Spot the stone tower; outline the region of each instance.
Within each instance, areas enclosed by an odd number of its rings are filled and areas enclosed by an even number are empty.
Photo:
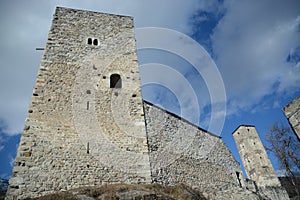
[[[287,118],[291,126],[294,131],[294,132],[300,141],[300,96],[299,96],[296,98],[291,102],[283,108],[283,111]]]
[[[134,184],[139,183],[157,183],[165,185],[171,185],[184,184],[204,192],[209,199],[257,199],[257,195],[245,185],[241,175],[242,171],[239,164],[234,158],[221,138],[181,118],[148,102],[142,100],[134,34],[133,21],[131,17],[114,15],[78,10],[62,8],[57,8],[54,17],[34,89],[7,194],[7,199],[22,199],[31,198],[58,191],[89,186],[98,186],[103,184],[126,183]],[[264,149],[253,127],[240,127],[237,131],[237,140],[239,145],[245,143],[250,152],[249,159],[257,162],[256,157],[251,158],[252,154]],[[275,179],[261,178],[254,173],[262,175],[263,170],[270,170],[271,174],[275,174],[265,152],[260,154],[263,163],[261,168],[249,167],[251,177],[261,184],[277,184]],[[256,142],[260,148],[253,147]],[[280,196],[273,199],[285,199]],[[242,158],[246,158],[245,151]]]
[[[8,192],[7,199],[33,197],[60,190],[75,188],[82,186],[99,185],[106,183],[147,183],[151,182],[150,168],[143,107],[132,17],[69,9],[60,7],[56,9],[38,74],[24,128]]]
[[[254,126],[241,125],[233,132],[233,136],[239,152],[242,161],[248,178],[254,180],[258,187],[272,186],[277,187],[281,186],[270,161],[268,157],[264,147],[258,135]]]

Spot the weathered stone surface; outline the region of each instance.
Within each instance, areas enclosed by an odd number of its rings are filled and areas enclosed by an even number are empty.
[[[253,192],[254,184],[244,184],[241,169],[224,143],[222,139],[198,127],[175,115],[165,111],[142,100],[133,25],[133,19],[129,17],[62,8],[57,8],[48,37],[47,43],[38,74],[24,128],[6,199],[23,199],[41,196],[59,191],[63,191],[88,186],[113,185],[117,183],[140,184],[158,183],[164,185],[177,185],[184,184],[201,191],[210,199],[257,199],[259,196]],[[158,198],[155,193],[133,190],[129,192],[118,193],[118,198]],[[87,199],[86,195],[78,198]],[[193,198],[194,191],[189,196]],[[274,190],[268,190],[270,194]]]
[[[20,185],[24,185],[25,183],[23,178],[21,177],[14,177],[10,179],[10,184],[9,182],[10,186],[10,187],[15,188],[19,188]]]
[[[300,141],[300,96],[296,98],[291,102],[283,108],[283,111],[287,118],[291,126]]]
[[[147,142],[141,94],[133,24],[132,17],[114,15],[63,8],[57,8],[54,16],[47,43],[34,89],[14,168],[7,199],[33,197],[43,195],[51,192],[91,185],[100,185],[106,183],[151,183],[151,178]],[[122,83],[122,88],[111,88],[110,81],[111,74],[118,74]],[[94,43],[89,44],[89,37]],[[94,44],[95,39],[98,44]]]
[[[167,112],[145,101],[144,106],[150,158],[152,179],[156,183],[168,185],[175,185],[184,183],[205,193],[209,199],[241,199],[238,197],[243,197],[243,199],[254,199],[258,196],[245,188],[242,188],[243,182],[243,177],[241,169],[239,165],[223,142],[220,138],[188,122],[173,114]]]

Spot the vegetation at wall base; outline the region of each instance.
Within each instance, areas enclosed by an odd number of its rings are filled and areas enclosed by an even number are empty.
[[[114,184],[112,185],[104,185],[100,187],[85,187],[62,192],[55,193],[36,198],[33,200],[57,200],[61,199],[68,200],[87,199],[85,200],[100,199],[118,200],[141,199],[150,200],[154,199],[159,200],[207,200],[202,193],[182,184],[174,186],[165,186],[157,184],[140,184],[136,185],[126,184]]]

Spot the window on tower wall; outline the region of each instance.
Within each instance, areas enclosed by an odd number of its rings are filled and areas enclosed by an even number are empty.
[[[88,45],[99,46],[100,43],[98,39],[96,38],[89,38],[88,37],[87,42]]]
[[[93,45],[98,46],[98,39],[94,39],[93,41]]]
[[[119,74],[112,74],[110,77],[110,88],[122,88],[122,82],[121,78]]]
[[[87,43],[87,44],[91,45],[92,43],[92,38],[88,38]]]

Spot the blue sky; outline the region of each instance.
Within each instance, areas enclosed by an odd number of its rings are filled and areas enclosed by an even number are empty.
[[[56,6],[60,6],[134,16],[136,28],[149,27],[162,27],[177,31],[190,37],[203,46],[210,55],[221,76],[226,94],[226,101],[222,101],[226,106],[226,110],[218,110],[221,117],[225,116],[225,121],[222,131],[215,134],[221,135],[235,157],[239,160],[238,154],[231,133],[241,124],[255,125],[264,142],[263,135],[271,125],[278,121],[287,122],[282,112],[281,108],[300,94],[300,2],[296,0],[281,0],[249,1],[227,0],[192,0],[188,1],[178,0],[155,0],[151,1],[141,0],[120,0],[100,1],[60,0],[46,1],[34,0],[22,1],[12,0],[8,1],[0,0],[0,53],[0,173],[0,177],[10,177],[12,161],[16,154],[17,146],[24,123],[42,53],[41,51],[35,51],[35,47],[44,47],[54,11]],[[197,73],[197,69],[183,58],[173,53],[155,49],[143,49],[138,52],[140,66],[155,63],[170,67],[181,74],[184,79],[185,85],[190,85],[192,93],[175,79],[168,74],[159,73],[160,77],[168,82],[168,88],[159,82],[143,86],[143,95],[145,99],[157,104],[162,107],[178,114],[182,114],[185,108],[179,106],[178,96],[186,97],[183,102],[187,102],[192,94],[198,103],[188,105],[199,110],[199,125],[204,128],[208,128],[211,117],[212,104],[210,90],[211,85],[207,85],[202,74]],[[154,80],[159,72],[152,74],[145,75],[141,66],[141,79]],[[183,117],[193,121],[195,116],[188,108]]]

